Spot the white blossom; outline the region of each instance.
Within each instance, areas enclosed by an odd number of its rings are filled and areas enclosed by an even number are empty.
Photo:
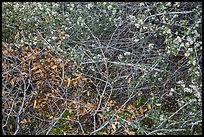
[[[125,57],[126,56],[129,56],[130,54],[130,52],[124,52]]]
[[[186,87],[185,89],[184,87],[184,92],[188,93],[192,93],[192,89]]]
[[[187,52],[183,55],[187,57],[191,54],[188,52]]]
[[[193,40],[192,37],[188,36],[187,39],[187,40],[191,46],[193,44]]]
[[[201,99],[201,93],[197,91],[198,92],[193,93],[195,94],[193,95],[197,97],[197,99]]]
[[[185,44],[185,47],[189,47],[190,45],[189,41],[188,43],[187,41]]]
[[[176,91],[172,88],[169,90],[172,92]]]
[[[193,60],[192,62],[193,66],[196,66],[196,60]]]
[[[89,9],[93,7],[93,4],[91,3],[89,3],[85,6]]]
[[[109,11],[110,10],[112,9],[112,5],[110,5],[107,7]]]
[[[181,43],[182,41],[182,40],[178,35],[174,40],[175,43]],[[182,44],[183,44],[183,43],[182,42]]]
[[[162,121],[164,120],[164,115],[162,113],[159,118],[161,122]]]
[[[193,52],[193,49],[192,48],[188,48],[189,53],[190,52]]]

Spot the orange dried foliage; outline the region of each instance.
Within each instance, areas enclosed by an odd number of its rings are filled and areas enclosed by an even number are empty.
[[[142,115],[144,114],[144,110],[141,106],[139,110]]]

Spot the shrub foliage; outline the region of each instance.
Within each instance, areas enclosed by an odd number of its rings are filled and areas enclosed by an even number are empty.
[[[79,134],[103,135],[107,134],[138,135],[164,135],[168,134],[189,135],[202,134],[202,47],[202,4],[197,2],[114,2],[60,2],[14,2],[3,2],[2,7],[2,117],[2,128],[3,134],[18,134],[31,135],[52,134],[56,135]]]

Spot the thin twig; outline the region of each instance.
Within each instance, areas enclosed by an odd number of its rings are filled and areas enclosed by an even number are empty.
[[[157,16],[169,14],[187,14],[193,12],[191,11],[184,11],[180,12],[174,12],[160,13],[152,15],[149,16],[144,19],[144,21],[145,23],[147,19]]]
[[[191,101],[188,102],[184,105],[181,107],[169,117],[165,120],[158,126],[157,125],[157,130],[159,128],[166,122],[170,119],[182,109],[191,103],[193,102]]]

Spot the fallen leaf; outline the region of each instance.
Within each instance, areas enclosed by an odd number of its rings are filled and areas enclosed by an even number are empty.
[[[49,23],[49,20],[47,16],[45,19],[46,24],[47,23]]]
[[[71,113],[72,113],[72,109],[69,109],[68,112]]]
[[[75,73],[75,76],[79,78],[82,76],[82,73],[79,74]]]
[[[11,85],[14,86],[14,80],[13,78],[10,82]]]
[[[92,108],[94,106],[92,104],[88,102],[87,105],[88,107]]]
[[[32,53],[28,53],[27,56],[28,57],[32,56],[33,54]]]
[[[144,114],[144,110],[141,106],[139,110],[142,115]]]
[[[129,134],[127,135],[135,135],[135,132],[131,131],[128,130],[130,129],[126,129],[123,131]]]
[[[151,108],[151,107],[150,103],[147,103],[147,109],[150,110]]]
[[[28,49],[28,47],[24,47],[24,50],[27,51]]]
[[[58,30],[54,30],[59,33],[62,31]]]
[[[36,108],[37,101],[35,99],[34,104],[34,108]]]
[[[36,84],[39,85],[43,82],[40,81],[37,81]]]
[[[98,116],[102,119],[104,119],[103,115],[100,113],[98,113]]]
[[[51,116],[47,119],[53,119],[53,116]]]
[[[57,65],[53,65],[51,68],[53,69],[57,68]]]
[[[130,110],[133,109],[133,105],[130,105],[126,108]]]
[[[28,122],[26,119],[22,119],[24,120],[20,121],[20,123],[25,124]]]
[[[115,131],[116,129],[116,128],[115,124],[111,124],[112,127]]]
[[[154,104],[158,107],[162,105],[159,103]]]
[[[35,70],[35,74],[40,73],[43,71],[40,69],[36,71]]]
[[[74,87],[75,86],[77,85],[77,80],[75,80],[72,82]]]
[[[61,44],[61,40],[58,41],[58,43],[57,41],[55,45],[57,46]]]
[[[18,31],[14,38],[16,40],[19,36],[19,31]]]
[[[136,111],[136,116],[139,116],[139,114],[137,110]]]
[[[111,124],[111,125],[113,129],[112,133],[114,133],[116,131],[116,127],[115,124]]]
[[[71,86],[70,85],[71,80],[72,79],[68,78],[68,82],[67,87]]]
[[[90,91],[87,91],[87,95],[89,98],[90,94]]]
[[[129,135],[135,135],[135,132],[133,131],[129,131]]]
[[[131,76],[129,79],[128,77],[128,84],[130,84],[131,80]]]
[[[36,66],[32,68],[31,71],[35,70],[39,68],[40,67]]]
[[[61,34],[64,35],[65,35],[65,31],[62,31]]]

